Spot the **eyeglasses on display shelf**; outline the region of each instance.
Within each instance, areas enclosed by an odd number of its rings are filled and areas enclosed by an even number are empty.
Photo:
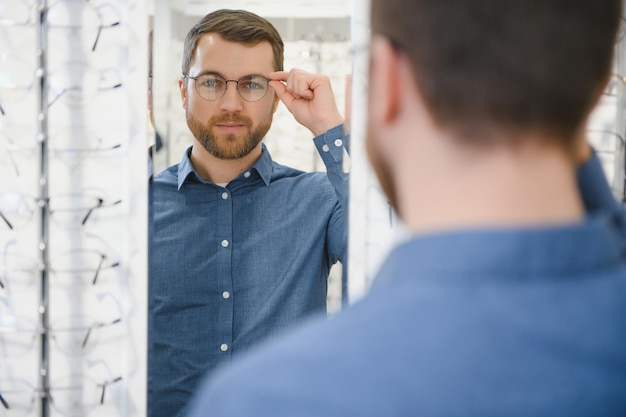
[[[0,265],[0,291],[9,289],[16,292],[22,291],[29,288],[33,291],[37,274],[43,268],[47,269],[54,284],[64,288],[77,288],[95,286],[103,281],[107,282],[106,276],[112,272],[119,271],[120,262],[110,259],[106,253],[91,249],[82,248],[53,254],[48,265],[44,265],[31,257],[19,252],[6,250]]]
[[[0,414],[7,417],[25,417],[36,416],[38,410],[37,403],[42,396],[48,397],[52,407],[59,415],[71,417],[81,417],[117,415],[117,410],[115,405],[109,398],[119,395],[119,391],[123,390],[123,376],[115,376],[97,379],[91,376],[79,373],[65,376],[53,381],[47,390],[36,387],[27,381],[19,379],[0,379]]]
[[[83,40],[90,50],[95,51],[103,31],[120,25],[121,21],[118,13],[113,4],[108,3],[101,5],[96,5],[90,0],[58,0],[50,2],[46,13],[48,29],[52,31],[64,31],[63,36]],[[3,0],[3,4],[0,10],[0,25],[13,26],[34,26],[38,23],[37,18],[37,2],[27,0]]]
[[[73,315],[53,322],[49,329],[42,329],[28,318],[19,316],[14,317],[16,324],[11,326],[4,325],[0,321],[0,346],[3,350],[1,357],[6,358],[18,357],[29,354],[35,349],[38,338],[45,333],[53,343],[54,347],[64,354],[71,356],[87,355],[100,345],[123,338],[124,334],[120,332],[123,322],[121,317],[103,321],[80,315]]]
[[[114,68],[102,69],[95,66],[86,59],[76,59],[66,60],[50,69],[49,76],[48,108],[52,106],[58,101],[74,107],[90,105],[98,93],[119,89],[122,85],[118,71]],[[19,103],[26,97],[35,95],[38,79],[41,75],[41,70],[36,69],[33,63],[21,56],[0,51],[0,105],[1,109],[0,116],[9,117],[15,113],[11,113],[11,104]]]
[[[89,106],[98,93],[121,88],[122,84],[115,70],[111,69],[105,70],[100,70],[94,67],[87,61],[76,60],[74,61],[68,61],[59,66],[52,69],[49,75],[50,79],[50,93],[48,106],[52,106],[56,101],[62,101],[69,106],[76,107]]]
[[[61,227],[68,229],[76,229],[85,227],[90,219],[97,218],[101,210],[109,209],[118,205],[123,201],[119,200],[108,201],[98,195],[87,193],[82,193],[52,196],[43,199],[16,192],[0,193],[0,229],[18,230],[22,227],[33,222],[36,213],[45,205],[49,217]]]
[[[121,23],[119,14],[111,3],[107,3],[97,6],[92,2],[88,0],[59,0],[51,2],[47,12],[47,18],[48,26],[51,31],[60,30],[64,30],[68,32],[63,35],[68,36],[82,36],[91,51],[95,51],[97,47],[103,31],[119,26]]]
[[[104,296],[89,298],[89,306],[83,305],[71,306],[57,309],[57,313],[52,316],[49,327],[42,327],[37,321],[30,317],[14,311],[7,306],[0,307],[2,314],[0,321],[0,360],[8,362],[13,359],[32,355],[38,348],[37,342],[42,335],[46,335],[51,342],[51,352],[61,355],[74,364],[73,358],[89,356],[95,353],[102,357],[105,352],[127,336],[126,316],[119,308],[119,301],[116,297],[111,300]],[[118,356],[114,355],[111,361]],[[114,296],[109,292],[110,297]],[[86,313],[88,309],[92,311]]]
[[[70,174],[79,172],[79,168],[88,169],[95,165],[94,169],[102,168],[99,163],[114,163],[119,160],[125,149],[120,141],[114,141],[82,128],[60,128],[53,130],[48,139],[49,144],[48,149],[50,162],[58,166],[57,161],[66,167]],[[15,126],[0,123],[0,167],[9,168],[16,178],[20,178],[25,174],[32,171],[32,167],[36,162],[39,152],[37,135],[29,126]]]
[[[139,156],[139,142],[147,136],[132,115],[145,113],[132,71],[143,66],[143,25],[147,12],[145,3],[122,0],[0,0],[0,178],[0,292],[0,417],[52,417],[63,416],[90,417],[141,417],[146,387],[141,354],[145,336],[137,325],[146,315],[143,274],[132,256],[143,256],[144,248],[128,235],[137,211],[130,210],[144,197],[132,178],[131,150]],[[145,159],[145,150],[142,146],[140,158]]]

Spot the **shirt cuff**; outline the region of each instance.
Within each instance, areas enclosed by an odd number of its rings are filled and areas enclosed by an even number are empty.
[[[344,148],[347,144],[346,141],[346,137],[343,124],[342,124],[329,130],[323,134],[318,136],[313,139],[315,145],[323,161],[326,165],[333,164],[342,163],[343,160]]]

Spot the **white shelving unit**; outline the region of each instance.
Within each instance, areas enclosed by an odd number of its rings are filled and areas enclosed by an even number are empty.
[[[146,392],[145,370],[147,294],[147,134],[146,97],[147,51],[147,14],[145,2],[118,0],[96,1],[72,0],[40,1],[2,0],[0,13],[0,176],[0,416],[144,416]]]

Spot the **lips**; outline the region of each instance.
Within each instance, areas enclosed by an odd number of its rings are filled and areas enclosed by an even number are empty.
[[[247,120],[240,118],[227,117],[227,118],[224,117],[214,118],[210,124],[218,128],[227,130],[234,129],[246,128],[251,126],[251,122]]]
[[[231,128],[239,127],[243,127],[247,126],[243,123],[237,122],[230,122],[228,123],[218,123],[217,126]]]

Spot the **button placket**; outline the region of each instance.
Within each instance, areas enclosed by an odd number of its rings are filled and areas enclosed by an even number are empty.
[[[215,290],[219,291],[216,295],[219,304],[218,311],[218,326],[217,339],[219,352],[225,355],[231,355],[232,340],[234,339],[233,330],[233,319],[234,315],[233,308],[233,303],[226,301],[225,293],[231,294],[233,270],[232,252],[233,236],[233,196],[231,192],[228,188],[221,188],[217,190],[217,217],[219,220],[215,234],[217,238],[218,249],[218,253],[217,257],[219,264],[217,272],[217,280],[214,285]]]

